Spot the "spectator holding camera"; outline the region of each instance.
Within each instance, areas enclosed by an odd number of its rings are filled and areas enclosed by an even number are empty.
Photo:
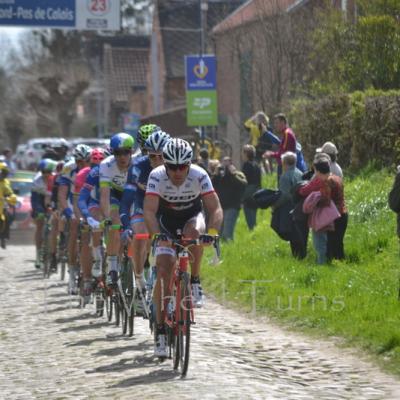
[[[212,178],[212,182],[215,190],[220,200],[224,215],[223,224],[221,231],[221,238],[226,241],[234,239],[234,231],[238,216],[240,211],[242,199],[247,183],[246,177],[242,172],[237,170],[229,157],[225,157],[222,163],[217,168],[217,172]]]

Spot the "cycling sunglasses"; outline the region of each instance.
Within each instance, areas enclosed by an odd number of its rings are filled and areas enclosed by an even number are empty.
[[[178,171],[176,170],[182,171],[186,170],[189,166],[188,164],[169,164],[167,163],[166,165],[168,169],[172,170],[173,171]]]
[[[118,156],[125,155],[123,156],[130,155],[132,153],[130,149],[121,149],[117,150],[114,150],[113,154],[114,156]]]
[[[162,156],[162,154],[158,154],[150,153],[149,152],[148,157],[151,159],[161,158]]]

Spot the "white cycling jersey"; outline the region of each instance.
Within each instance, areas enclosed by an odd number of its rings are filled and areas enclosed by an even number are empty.
[[[130,165],[126,171],[122,171],[118,168],[117,163],[114,156],[112,155],[101,162],[99,170],[100,172],[100,187],[108,187],[122,193],[124,186],[126,182],[129,168],[132,163],[132,158]]]
[[[43,177],[42,172],[38,172],[35,176],[33,180],[31,191],[45,196],[47,195],[51,195],[51,191],[50,191],[48,186],[43,179]]]
[[[183,184],[178,187],[172,183],[167,174],[165,166],[160,166],[152,170],[149,176],[146,192],[146,195],[155,195],[160,197],[160,203],[158,213],[167,218],[189,219],[198,213],[203,210],[201,197],[214,192],[212,183],[208,175],[204,169],[196,165],[191,165],[187,176]]]
[[[67,185],[71,187],[71,188],[74,186],[75,180],[78,170],[78,168],[74,159],[72,159],[64,165],[62,170],[61,172],[60,179],[59,181],[61,185]]]

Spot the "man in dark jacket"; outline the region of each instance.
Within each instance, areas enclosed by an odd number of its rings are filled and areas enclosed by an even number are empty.
[[[220,165],[217,170],[217,174],[212,177],[212,182],[215,190],[219,197],[224,214],[223,225],[221,233],[221,238],[225,240],[233,240],[236,222],[240,211],[242,199],[247,183],[246,176],[235,168],[230,159],[224,158],[224,165]]]

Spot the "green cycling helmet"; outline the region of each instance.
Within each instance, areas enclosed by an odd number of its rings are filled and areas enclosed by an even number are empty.
[[[154,124],[145,124],[140,127],[138,131],[138,142],[139,146],[143,147],[146,141],[152,133],[159,131],[161,132],[161,128],[158,126]]]

